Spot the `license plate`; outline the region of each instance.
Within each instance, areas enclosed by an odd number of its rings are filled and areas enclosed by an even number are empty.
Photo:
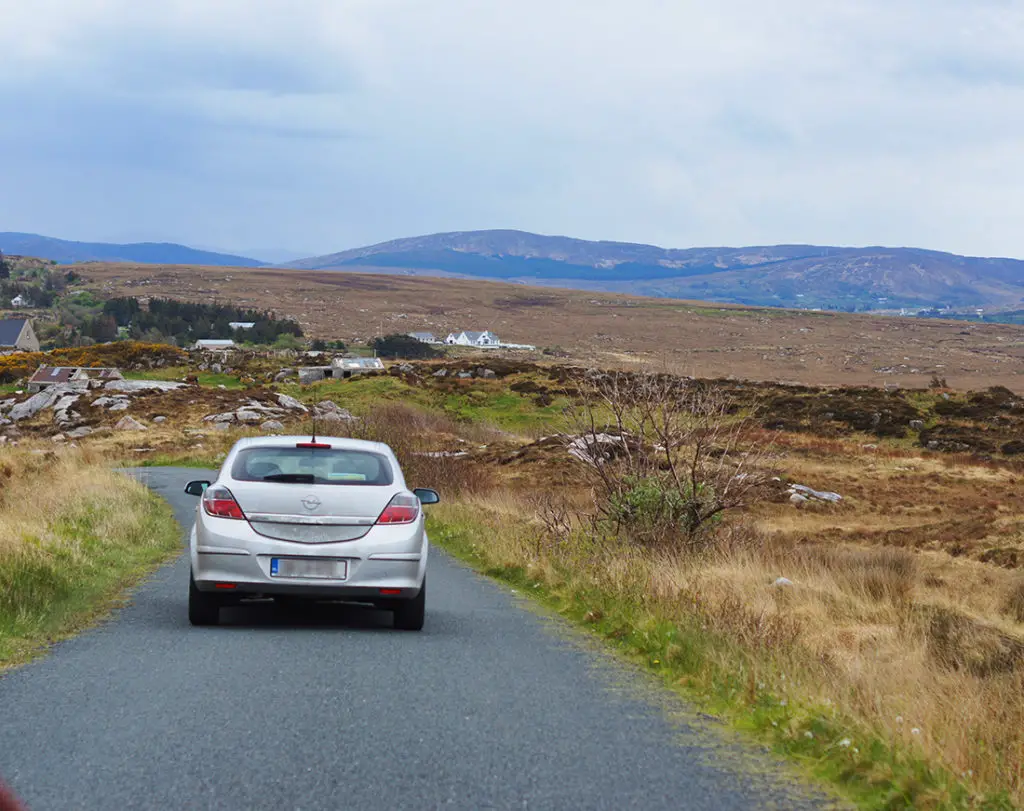
[[[347,576],[347,561],[343,560],[299,558],[272,558],[270,564],[270,574],[274,577],[280,577],[345,580]]]

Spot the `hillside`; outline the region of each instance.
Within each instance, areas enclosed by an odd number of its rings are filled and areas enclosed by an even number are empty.
[[[257,260],[245,257],[200,250],[173,243],[147,243],[125,244],[74,242],[33,234],[0,232],[0,253],[35,257],[52,260],[62,264],[93,261],[128,262],[155,264],[200,264],[220,266],[260,266],[265,264]]]
[[[525,286],[490,281],[347,272],[98,264],[75,266],[91,288],[106,296],[167,296],[196,302],[229,301],[235,306],[272,311],[298,320],[306,336],[361,344],[380,334],[431,331],[440,337],[459,329],[492,329],[503,341],[531,344],[591,365],[673,369],[686,374],[836,385],[900,385],[926,388],[934,374],[946,378],[954,388],[984,388],[997,384],[1024,392],[1024,328],[1006,325],[743,307]]]
[[[720,248],[666,249],[650,245],[590,241],[507,230],[445,233],[397,240],[363,248],[291,262],[288,267],[305,269],[348,268],[404,270],[416,273],[433,272],[538,285],[757,305],[844,310],[896,310],[900,308],[1017,309],[1024,298],[1024,260],[967,257],[913,248],[843,248],[803,245]]]

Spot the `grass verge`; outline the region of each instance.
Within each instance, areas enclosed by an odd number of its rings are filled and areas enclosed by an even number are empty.
[[[40,454],[19,450],[0,454],[0,669],[24,663],[42,651],[46,645],[69,636],[92,623],[117,603],[124,591],[180,549],[180,530],[167,504],[139,484],[109,469],[102,458],[74,448]]]
[[[432,541],[475,568],[511,586],[609,642],[616,650],[655,673],[668,686],[737,727],[768,743],[776,753],[789,757],[810,774],[833,785],[861,807],[884,809],[1014,809],[1009,793],[981,790],[941,765],[916,742],[915,730],[907,729],[907,740],[890,736],[841,710],[838,702],[818,700],[817,682],[825,673],[811,661],[798,668],[791,655],[784,655],[786,627],[757,628],[758,645],[747,644],[715,627],[698,602],[668,601],[646,591],[636,568],[625,565],[618,571],[595,573],[591,561],[603,559],[599,550],[576,550],[548,556],[540,550],[537,527],[515,520],[505,509],[488,514],[478,500],[470,504],[456,502],[433,508],[429,522]]]

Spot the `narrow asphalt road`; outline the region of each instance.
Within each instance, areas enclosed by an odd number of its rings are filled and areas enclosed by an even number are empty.
[[[794,780],[780,763],[726,734],[654,686],[641,674],[599,652],[559,621],[543,618],[518,604],[516,596],[434,551],[431,558],[427,626],[421,634],[392,631],[388,614],[363,608],[327,606],[313,613],[290,615],[267,603],[225,611],[226,626],[192,629],[185,618],[189,560],[184,555],[146,581],[110,621],[54,648],[45,658],[0,677],[0,774],[33,811],[76,809],[460,809],[780,809],[832,807],[828,798]],[[181,524],[190,526],[196,501],[182,493],[183,484],[203,471],[170,468],[139,471],[136,475],[170,501]]]

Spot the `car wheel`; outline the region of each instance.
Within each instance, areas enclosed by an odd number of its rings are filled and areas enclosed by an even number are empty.
[[[192,626],[211,626],[219,624],[220,609],[222,604],[219,595],[200,591],[197,587],[194,580],[190,576],[189,603],[189,620]]]
[[[418,631],[423,628],[425,616],[426,578],[424,578],[419,594],[411,600],[405,600],[398,603],[394,609],[393,619],[395,628],[401,630]]]

